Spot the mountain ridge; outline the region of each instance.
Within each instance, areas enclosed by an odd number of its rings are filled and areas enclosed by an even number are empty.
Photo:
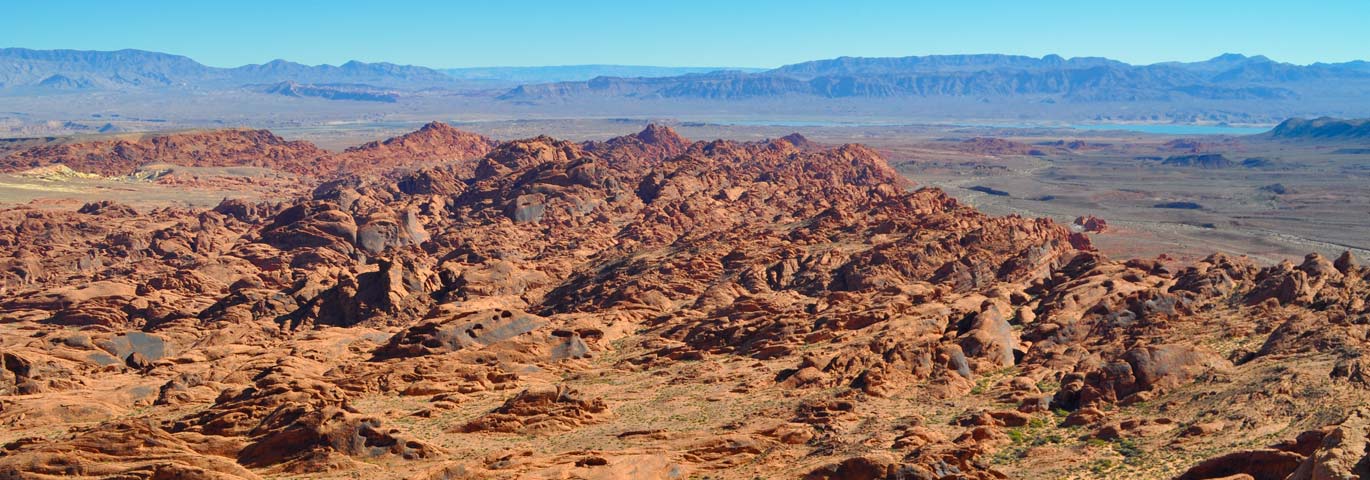
[[[737,98],[798,93],[828,97],[916,95],[990,95],[1064,93],[1076,98],[1089,98],[1091,89],[1110,89],[1105,96],[1157,97],[1166,92],[1212,97],[1288,98],[1292,92],[1274,88],[1271,84],[1334,80],[1370,81],[1370,62],[1360,61],[1298,65],[1275,61],[1260,55],[1224,54],[1201,62],[1164,62],[1136,65],[1102,57],[1027,56],[1000,54],[979,54],[888,57],[841,57],[800,62],[771,69],[728,67],[679,67],[599,64],[520,67],[475,67],[436,69],[422,66],[352,60],[339,65],[308,65],[281,59],[233,67],[210,67],[183,55],[133,49],[106,51],[55,49],[0,48],[0,90],[22,88],[77,90],[136,88],[232,88],[247,85],[292,82],[303,85],[344,83],[396,88],[472,88],[471,82],[523,84],[504,93],[505,98],[561,96],[589,92],[674,97]]]
[[[364,109],[450,108],[502,112],[511,108],[553,111],[571,107],[608,113],[629,108],[666,116],[743,101],[782,102],[765,108],[806,114],[839,111],[852,115],[965,115],[1107,121],[1274,123],[1295,116],[1370,117],[1370,63],[1360,61],[1295,65],[1259,56],[1224,54],[1205,61],[1133,65],[1106,58],[988,54],[897,57],[843,57],[792,64],[765,71],[737,70],[690,71],[676,76],[598,76],[585,80],[519,84],[521,80],[607,73],[573,67],[532,67],[528,69],[469,71],[461,78],[428,67],[352,61],[337,65],[309,66],[282,60],[231,68],[208,67],[182,56],[135,50],[107,51],[0,49],[0,97],[53,96],[53,100],[38,100],[37,108],[60,108],[60,96],[112,92],[117,103],[148,96],[161,97],[215,93],[222,108],[235,108],[241,99],[273,103],[292,97],[292,107],[307,111],[329,103]],[[678,70],[632,70],[624,73],[674,72]]]
[[[0,52],[0,89],[32,86],[54,75],[89,84],[88,89],[154,88],[180,87],[205,88],[232,88],[250,84],[264,84],[291,81],[302,84],[319,83],[342,83],[371,84],[376,86],[418,88],[448,85],[454,82],[452,78],[431,68],[382,62],[369,63],[353,60],[337,66],[327,64],[311,66],[279,59],[262,64],[252,64],[229,68],[207,66],[188,57],[166,53],[132,49],[109,51],[63,50],[37,50],[21,48],[2,48]]]
[[[642,77],[656,77],[671,76],[694,73],[707,73],[717,71],[740,71],[752,73],[768,70],[764,68],[730,67],[684,67],[649,65],[588,64],[578,65],[515,66],[443,68],[438,70],[459,80],[498,83],[513,83],[518,84],[566,81],[584,81],[601,76]]]
[[[1034,96],[1072,101],[1171,101],[1189,98],[1218,99],[1290,99],[1310,95],[1344,94],[1351,96],[1370,84],[1370,73],[1355,62],[1301,66],[1276,62],[1265,57],[1225,54],[1203,62],[1166,62],[1148,65],[1134,65],[1099,57],[1064,58],[1054,54],[1039,58],[1011,55],[979,54],[894,57],[846,57],[797,63],[758,73],[720,72],[660,78],[597,77],[588,81],[519,86],[503,94],[501,99],[522,101],[592,95],[664,98],[738,99],[795,95],[832,98],[877,97],[981,96],[986,97]]]

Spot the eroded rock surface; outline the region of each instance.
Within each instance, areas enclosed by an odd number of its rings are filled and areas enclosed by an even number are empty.
[[[1130,475],[1145,478],[1355,478],[1365,466],[1365,356],[1370,338],[1370,272],[1351,255],[1267,265],[1219,253],[1198,262],[1109,258],[1094,251],[1088,236],[1047,219],[987,216],[936,189],[917,188],[866,146],[823,146],[798,136],[758,142],[692,142],[661,126],[602,142],[575,143],[544,137],[498,142],[433,123],[410,135],[330,154],[259,133],[159,137],[10,156],[30,163],[83,162],[100,173],[118,173],[151,160],[210,165],[254,165],[296,171],[303,179],[292,195],[261,203],[229,199],[210,209],[139,209],[106,200],[67,210],[23,206],[0,211],[0,442],[0,473],[13,477],[233,479],[288,475],[394,478],[1040,478]],[[1021,145],[980,139],[965,146],[988,154],[1026,154]]]

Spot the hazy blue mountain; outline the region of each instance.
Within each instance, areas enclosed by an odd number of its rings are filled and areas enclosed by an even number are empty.
[[[974,72],[995,69],[1016,69],[1028,71],[1056,70],[1072,68],[1085,68],[1101,66],[1126,66],[1126,64],[1105,58],[1089,57],[1066,59],[1056,55],[1049,55],[1040,59],[1032,57],[994,54],[977,54],[973,55],[952,55],[866,58],[860,57],[841,57],[834,59],[812,61],[783,66],[773,70],[769,73],[801,78],[811,78],[836,75],[892,75],[914,73]]]
[[[1294,65],[1259,56],[1226,54],[1204,61],[1133,65],[1105,58],[1034,57],[992,54],[920,56],[889,58],[844,57],[791,64],[770,70],[614,65],[467,68],[440,70],[417,66],[352,61],[339,65],[306,65],[283,60],[231,68],[210,67],[179,55],[136,50],[92,51],[0,48],[0,95],[41,95],[91,91],[241,91],[273,95],[343,101],[392,102],[455,91],[520,103],[656,99],[727,101],[739,99],[795,99],[794,105],[820,105],[814,99],[881,99],[959,98],[986,105],[1014,104],[1009,110],[1030,116],[1044,105],[1095,102],[1149,102],[1148,113],[1110,109],[1092,113],[1102,118],[1119,114],[1139,118],[1190,118],[1194,112],[1217,114],[1216,118],[1241,120],[1327,114],[1358,116],[1370,113],[1370,63],[1363,61]]]
[[[338,66],[326,65],[310,66],[278,59],[261,65],[246,65],[229,70],[235,81],[291,81],[299,83],[348,83],[384,86],[409,87],[441,86],[451,83],[451,78],[438,71],[425,67],[384,63],[368,63],[356,61],[350,61]]]
[[[55,77],[58,82],[79,84],[89,88],[160,87],[184,85],[190,82],[202,82],[223,74],[183,56],[136,50],[124,50],[107,52],[68,50],[34,50],[19,48],[0,49],[0,85],[10,88],[37,85]]]
[[[460,80],[510,84],[546,83],[569,81],[583,81],[602,76],[619,77],[666,77],[720,71],[762,72],[766,70],[757,68],[715,67],[680,67],[624,65],[567,65],[561,66],[505,67],[478,67],[442,69],[440,71]]]
[[[276,60],[265,64],[226,68],[206,66],[184,56],[137,50],[98,51],[58,50],[35,50],[19,48],[0,49],[0,89],[19,89],[27,87],[46,89],[137,89],[160,88],[215,89],[239,87],[243,85],[294,82],[301,84],[361,84],[394,88],[420,88],[441,87],[454,83],[452,78],[438,71],[424,67],[351,61],[339,66],[326,65],[310,66],[282,60]]]
[[[641,66],[629,65],[582,65],[531,67],[487,67],[438,70],[417,66],[351,61],[338,66],[324,65],[311,66],[285,60],[228,68],[206,66],[184,56],[137,50],[95,51],[0,48],[0,89],[37,93],[50,92],[163,88],[218,89],[290,83],[296,84],[272,93],[334,90],[321,85],[358,84],[378,88],[419,89],[431,88],[460,89],[509,87],[522,84],[588,80],[599,76],[662,77],[727,70],[758,72],[765,70],[752,68]]]
[[[954,55],[888,58],[845,57],[789,65],[763,72],[717,72],[653,78],[604,76],[584,81],[526,85],[509,90],[501,98],[520,101],[581,96],[651,98],[731,99],[786,96],[847,97],[1027,97],[1053,101],[1183,101],[1187,99],[1232,100],[1364,97],[1363,92],[1370,90],[1370,73],[1361,62],[1301,66],[1277,62],[1264,57],[1227,54],[1202,62],[1133,65],[1103,58],[1063,58],[1052,54],[1041,58],[1005,55]]]
[[[1172,67],[1197,72],[1205,72],[1214,74],[1244,65],[1250,62],[1266,62],[1270,61],[1267,57],[1259,55],[1249,57],[1241,54],[1231,53],[1226,53],[1210,59],[1196,62],[1164,62],[1151,65],[1155,67]]]
[[[1368,72],[1370,72],[1370,62],[1362,60],[1356,60],[1342,63],[1315,63],[1314,66],[1326,66],[1342,68]]]

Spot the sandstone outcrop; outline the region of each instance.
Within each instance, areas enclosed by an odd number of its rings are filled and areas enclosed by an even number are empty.
[[[1365,414],[1354,407],[1367,384],[1363,358],[1370,347],[1370,272],[1351,255],[1269,265],[1222,253],[1191,263],[1165,258],[1117,260],[1095,251],[1087,234],[1047,219],[986,216],[936,188],[917,188],[868,147],[820,145],[795,136],[757,142],[689,141],[664,126],[605,141],[579,143],[540,137],[498,143],[434,123],[412,134],[331,155],[260,134],[242,133],[209,149],[210,134],[56,152],[39,160],[84,158],[113,175],[151,160],[293,169],[306,179],[288,196],[262,201],[227,199],[212,208],[140,207],[105,201],[62,209],[29,205],[0,210],[0,374],[0,473],[15,477],[239,479],[289,475],[431,478],[753,477],[990,479],[1133,471],[1145,477],[1349,478],[1365,465]],[[1266,448],[1247,440],[1289,429],[1311,432]],[[1021,149],[1021,145],[977,140],[966,147]]]

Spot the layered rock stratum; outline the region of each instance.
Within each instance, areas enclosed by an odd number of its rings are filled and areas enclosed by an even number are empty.
[[[604,478],[998,479],[1003,478],[1356,478],[1366,472],[1366,353],[1370,326],[1370,271],[1349,255],[1267,265],[1218,253],[1199,262],[1106,258],[1082,234],[1047,219],[987,216],[936,189],[918,188],[866,146],[821,146],[797,136],[757,142],[690,142],[664,126],[602,142],[576,143],[544,137],[498,142],[433,123],[415,133],[333,154],[257,131],[200,132],[136,140],[94,141],[10,155],[7,169],[62,164],[82,173],[123,174],[151,161],[191,166],[245,164],[292,171],[303,178],[293,195],[262,203],[228,199],[213,209],[138,209],[106,200],[68,211],[25,206],[0,211],[0,425],[0,478]]]

